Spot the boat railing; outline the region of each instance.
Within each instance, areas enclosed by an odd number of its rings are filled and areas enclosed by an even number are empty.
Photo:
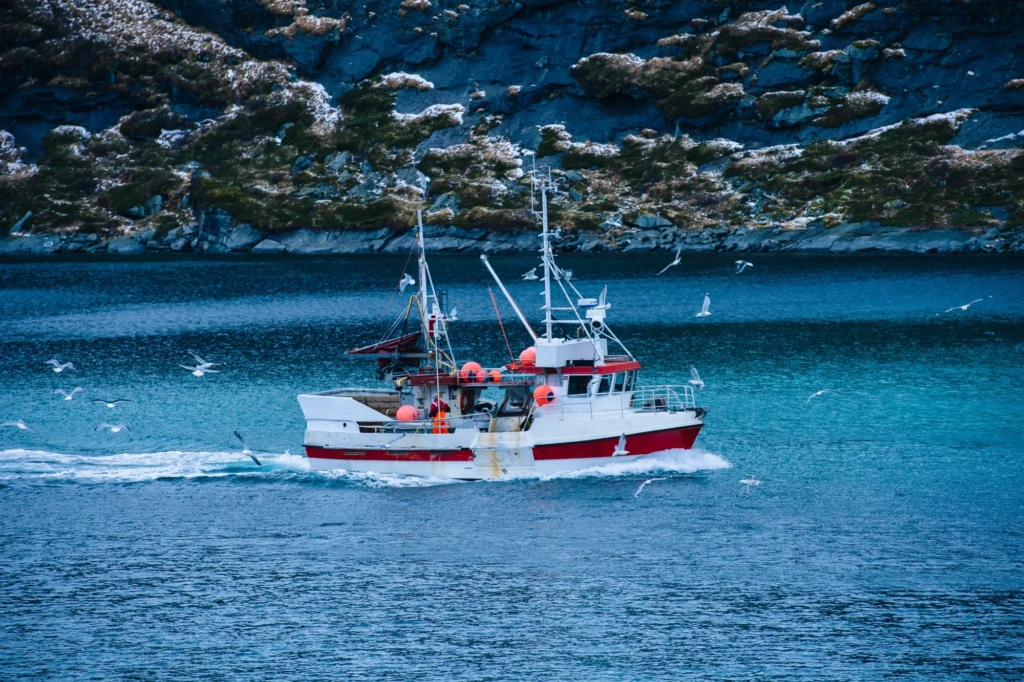
[[[629,406],[635,410],[648,412],[679,411],[692,410],[696,408],[695,397],[693,387],[688,385],[657,385],[653,386],[642,386],[635,388]]]

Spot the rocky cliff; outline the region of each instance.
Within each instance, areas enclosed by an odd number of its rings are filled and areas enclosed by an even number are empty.
[[[1024,3],[971,0],[860,3],[827,0],[782,6],[779,2],[539,0],[0,0],[0,213],[1,251],[392,251],[405,249],[416,208],[424,208],[434,249],[486,251],[526,247],[521,233],[532,229],[528,169],[550,167],[556,187],[550,210],[565,249],[802,249],[1024,250]]]

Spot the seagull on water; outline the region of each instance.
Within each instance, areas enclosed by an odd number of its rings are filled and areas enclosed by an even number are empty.
[[[83,390],[82,387],[76,387],[69,392],[62,389],[57,389],[53,391],[53,394],[59,394],[63,396],[65,401],[71,401],[76,393]]]
[[[751,487],[758,486],[762,483],[752,475],[748,475],[748,477],[739,481],[741,488],[740,493],[749,496]]]
[[[458,321],[457,314],[457,307],[453,307],[447,318],[450,321]]]
[[[948,313],[952,311],[957,310],[967,311],[969,307],[975,303],[983,301],[985,299],[977,299],[972,301],[967,304],[960,306],[955,306],[944,311],[942,314]]]
[[[703,389],[705,386],[705,382],[702,381],[696,368],[691,365],[690,372],[692,377],[689,383],[699,389]]]
[[[522,279],[526,281],[535,281],[539,279],[539,278],[536,272],[537,268],[535,267],[522,275]]]
[[[694,316],[698,317],[706,317],[711,315],[709,309],[711,301],[709,296],[706,292],[705,297],[703,302],[701,311]]]
[[[20,430],[26,430],[32,432],[34,431],[23,421],[19,419],[20,420],[7,421],[1,424],[0,423],[0,427],[14,426]]]
[[[626,450],[626,435],[622,433],[615,449],[612,454],[613,457],[618,456],[624,456],[630,454],[628,450]]]
[[[56,373],[60,373],[67,369],[75,369],[73,363],[69,362],[65,363],[61,363],[58,359],[49,359],[46,364],[52,365],[53,371]]]
[[[567,281],[571,281],[573,278],[573,272],[571,269],[567,269],[562,271],[562,275],[564,280]]]
[[[131,428],[125,424],[118,424],[114,425],[107,423],[103,423],[96,427],[95,431],[106,429],[113,433],[117,433],[123,430],[131,432]]]
[[[179,365],[179,366],[188,370],[192,373],[192,375],[198,378],[204,376],[205,373],[219,373],[219,370],[214,370],[207,368],[209,367],[195,366],[195,367],[183,365]]]
[[[411,277],[408,273],[404,273],[402,278],[399,283],[399,289],[400,293],[404,293],[406,288],[411,285],[415,285],[416,283],[415,279]]]
[[[747,267],[753,267],[753,263],[743,260],[739,260],[735,262],[737,266],[736,271],[737,274],[741,273]]]
[[[835,389],[824,389],[818,391],[814,393],[807,399],[806,403],[809,404],[812,399],[816,397],[819,397],[827,393],[835,392]]]
[[[248,455],[254,462],[258,466],[263,466],[259,460],[253,453],[242,437],[236,429],[233,433],[238,439],[242,443],[243,447],[242,454]]]
[[[657,273],[659,276],[672,267],[681,264],[681,259],[680,255],[681,253],[681,247],[677,247],[674,260]]]
[[[656,478],[648,479],[642,482],[635,493],[633,497],[639,497],[644,488],[649,484],[658,481],[668,480],[668,477],[660,477]]]
[[[111,400],[99,399],[92,399],[88,402],[99,403],[103,403],[107,407],[113,409],[118,403],[133,403],[137,401],[126,399],[118,399]]]

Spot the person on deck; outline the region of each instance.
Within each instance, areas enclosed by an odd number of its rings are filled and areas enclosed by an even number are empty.
[[[429,409],[429,417],[432,418],[438,416],[439,412],[443,412],[446,416],[449,412],[451,407],[447,403],[436,394],[435,394]]]

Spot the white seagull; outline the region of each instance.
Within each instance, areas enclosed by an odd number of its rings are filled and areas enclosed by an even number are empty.
[[[404,273],[402,278],[399,283],[399,289],[400,293],[404,293],[406,288],[411,285],[415,285],[416,283],[415,279],[411,277],[408,273]]]
[[[92,399],[88,402],[103,403],[107,407],[113,409],[118,403],[133,403],[137,401],[126,399],[116,399],[112,400],[98,399]]]
[[[659,276],[672,267],[680,264],[681,262],[680,253],[681,255],[681,247],[677,247],[674,260],[657,273]]]
[[[656,481],[660,481],[667,480],[669,477],[661,477],[644,480],[638,488],[633,497],[638,497],[646,486],[651,483]]]
[[[565,281],[571,281],[573,278],[573,270],[567,269],[562,271],[562,276]]]
[[[75,368],[72,362],[62,363],[56,359],[50,359],[46,364],[52,365],[53,371],[56,373],[61,373],[66,369],[70,369],[74,370]]]
[[[457,307],[453,307],[447,318],[450,321],[458,321],[457,314]]]
[[[192,375],[198,378],[204,376],[205,373],[219,373],[219,370],[214,370],[200,366],[193,367],[184,365],[179,365],[179,366],[188,370],[192,373]]]
[[[699,389],[703,389],[705,387],[705,383],[701,379],[697,370],[695,367],[691,366],[690,371],[692,379],[688,382]]]
[[[806,403],[809,404],[812,399],[816,397],[819,397],[827,393],[835,392],[835,389],[824,389],[818,391],[814,393],[807,399]]]
[[[709,311],[711,301],[709,296],[710,295],[706,293],[702,306],[701,311],[694,316],[699,317],[704,317],[712,315]]]
[[[131,428],[124,424],[120,424],[114,425],[107,423],[103,423],[96,427],[95,431],[106,429],[113,433],[117,433],[122,430],[131,431]]]
[[[82,387],[76,387],[69,392],[62,389],[57,389],[53,391],[53,394],[59,394],[63,396],[65,401],[71,401],[76,393],[83,390]]]
[[[205,370],[209,369],[210,367],[217,366],[224,363],[214,363],[206,361],[202,358],[193,352],[189,351],[190,355],[196,360],[197,366]]]
[[[739,260],[735,262],[737,266],[736,271],[737,274],[741,273],[747,267],[753,267],[753,264],[747,261]]]
[[[0,427],[14,426],[20,430],[26,430],[32,432],[33,431],[24,421],[19,419],[20,420],[9,421],[3,422]]]
[[[553,235],[555,240],[559,241],[563,239],[562,230],[561,226],[557,226],[555,230]]]
[[[613,457],[618,456],[624,456],[630,454],[628,450],[626,450],[626,435],[622,433],[615,449],[612,454]]]
[[[234,434],[239,440],[243,446],[242,454],[248,455],[255,463],[258,466],[263,466],[259,460],[253,453],[237,430],[235,429]]]
[[[536,273],[537,268],[535,267],[522,275],[522,279],[528,281],[535,281],[539,279],[538,275]]]
[[[966,311],[969,307],[975,303],[983,301],[985,299],[976,299],[967,304],[960,306],[956,306],[948,309],[943,312],[943,314],[948,313],[954,310],[959,310]]]
[[[740,494],[744,494],[749,496],[750,492],[750,488],[753,486],[758,486],[762,483],[752,475],[748,475],[748,477],[739,481],[741,487]]]

